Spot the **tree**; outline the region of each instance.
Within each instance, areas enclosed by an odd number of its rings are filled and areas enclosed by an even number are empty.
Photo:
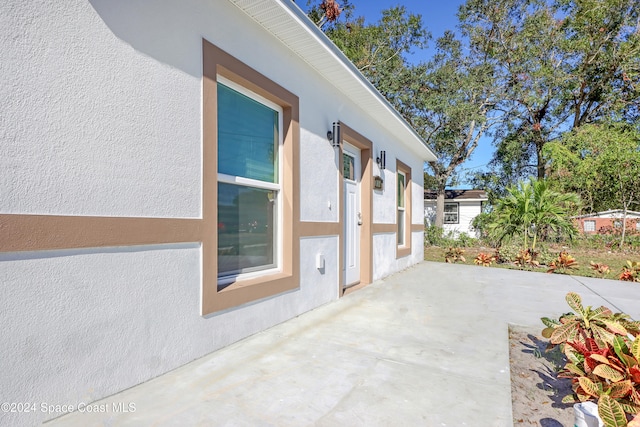
[[[436,225],[443,225],[445,188],[454,181],[457,168],[472,155],[481,137],[490,127],[496,118],[488,116],[496,101],[496,91],[492,79],[492,68],[488,67],[483,55],[471,51],[449,31],[437,41],[437,53],[429,63],[410,64],[405,57],[412,49],[425,47],[430,34],[422,26],[421,17],[407,12],[406,8],[400,6],[383,11],[381,21],[372,25],[366,25],[363,17],[347,23],[340,22],[326,29],[326,33],[335,43],[390,102],[423,138],[438,157],[439,161],[429,165],[431,180],[427,183],[437,189]]]
[[[640,4],[634,0],[469,0],[460,10],[461,25],[473,44],[478,45],[494,62],[496,83],[507,89],[501,106],[509,113],[509,118],[496,134],[497,149],[492,162],[493,173],[500,173],[502,182],[512,182],[531,173],[542,179],[545,175],[545,161],[542,154],[545,144],[558,138],[566,131],[619,114],[630,120],[637,116],[640,84]]]
[[[421,16],[409,13],[403,5],[382,11],[381,19],[376,23],[368,25],[362,17],[344,22],[340,21],[324,30],[327,35],[343,52],[363,74],[394,106],[405,117],[412,115],[412,101],[410,97],[417,88],[419,75],[424,71],[424,67],[416,66],[409,63],[406,56],[414,49],[420,49],[427,46],[430,35],[423,26]]]
[[[433,176],[426,172],[423,172],[424,177],[423,186],[425,190],[435,190],[437,187],[437,180]]]
[[[530,178],[529,181],[521,181],[518,185],[507,188],[507,196],[499,200],[495,207],[493,221],[489,226],[489,232],[500,242],[504,239],[518,235],[523,238],[524,249],[528,249],[529,237],[532,238],[531,250],[535,250],[538,239],[552,232],[562,233],[572,236],[576,233],[575,227],[569,216],[569,210],[579,202],[579,197],[572,193],[562,193],[553,191],[545,180]]]
[[[437,53],[427,65],[418,92],[413,95],[413,112],[407,119],[418,131],[437,155],[438,161],[428,164],[436,183],[436,225],[442,228],[444,217],[445,188],[450,185],[455,177],[457,168],[472,155],[480,139],[491,127],[502,118],[500,114],[491,114],[498,100],[500,90],[494,84],[491,67],[483,56],[471,51],[448,30],[443,37],[437,40]]]
[[[349,0],[342,0],[341,4],[333,0],[324,0],[319,3],[313,0],[307,0],[307,6],[308,10],[307,15],[321,30],[336,23],[341,16],[346,20],[349,19],[354,8],[354,6],[350,4]]]
[[[549,179],[559,191],[569,191],[578,193],[585,202],[585,212],[590,212],[613,209],[623,209],[621,244],[624,245],[627,211],[640,204],[640,131],[625,123],[615,123],[586,125],[565,134],[561,140],[548,145],[545,150],[545,156],[548,160]]]

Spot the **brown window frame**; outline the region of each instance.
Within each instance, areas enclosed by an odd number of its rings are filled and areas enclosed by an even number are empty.
[[[209,42],[203,39],[203,216],[208,225],[202,244],[203,269],[202,314],[204,315],[238,306],[299,288],[299,189],[299,98],[273,81]],[[246,279],[240,278],[220,289],[218,285],[217,254],[217,81],[219,75],[280,106],[283,112],[282,161],[283,178],[281,186],[282,198],[282,227],[280,231],[282,244],[282,258],[278,272],[270,272]]]
[[[405,200],[404,213],[404,245],[396,245],[396,258],[402,258],[410,255],[412,251],[411,242],[411,233],[413,229],[412,218],[412,193],[411,189],[412,185],[411,171],[411,167],[396,158],[396,181],[398,178],[398,172],[401,172],[405,177],[404,202]],[[396,217],[396,236],[399,232],[399,225]],[[396,211],[398,208],[398,202],[396,199]],[[397,181],[396,182],[396,189],[397,187]]]

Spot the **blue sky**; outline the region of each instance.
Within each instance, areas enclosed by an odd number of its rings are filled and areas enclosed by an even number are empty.
[[[421,15],[423,23],[433,38],[427,50],[413,52],[412,59],[417,62],[428,60],[433,53],[434,40],[443,35],[446,29],[456,30],[457,21],[456,14],[460,5],[465,2],[461,0],[406,0],[399,2],[380,0],[350,0],[355,7],[354,16],[365,16],[365,22],[374,23],[380,19],[382,10],[399,5],[404,5],[409,12]],[[462,164],[458,171],[464,179],[464,171],[475,171],[482,170],[491,159],[493,149],[490,140],[483,139],[468,161]],[[306,0],[297,0],[298,5],[306,9]]]

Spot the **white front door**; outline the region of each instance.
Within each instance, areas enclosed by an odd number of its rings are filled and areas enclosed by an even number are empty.
[[[344,281],[345,287],[356,284],[360,281],[360,232],[362,221],[360,198],[360,183],[361,179],[360,150],[344,142],[343,155],[344,199],[344,252],[345,256],[344,263]]]

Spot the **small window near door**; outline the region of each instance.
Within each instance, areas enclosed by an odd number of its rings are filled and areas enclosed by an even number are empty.
[[[595,220],[584,220],[583,224],[583,228],[585,232],[594,232],[595,230]]]
[[[459,207],[458,203],[445,203],[444,210],[444,224],[459,224]]]
[[[355,180],[355,174],[354,167],[355,159],[351,155],[344,153],[343,154],[343,173],[344,179],[347,179],[353,181]]]

